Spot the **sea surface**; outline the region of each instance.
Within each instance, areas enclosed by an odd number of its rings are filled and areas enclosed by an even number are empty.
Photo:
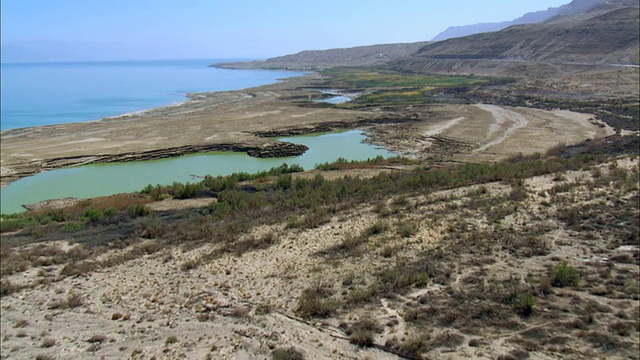
[[[2,131],[17,128],[94,120],[157,107],[187,100],[186,94],[192,92],[235,90],[273,83],[280,79],[304,74],[297,72],[255,70],[231,70],[206,67],[211,64],[231,60],[199,60],[146,61],[2,64]],[[272,159],[256,159],[242,153],[214,153],[190,155],[170,159],[80,166],[49,171],[21,179],[0,190],[0,213],[6,214],[24,211],[23,205],[51,199],[69,197],[86,198],[140,190],[148,184],[170,184],[174,181],[186,182],[195,181],[206,175],[225,175],[235,172],[255,172],[272,168],[283,163],[300,165],[309,170],[319,163],[332,162],[339,158],[350,160],[364,160],[378,156],[389,157],[395,155],[384,149],[364,143],[366,136],[360,131],[345,132],[285,138],[279,140],[308,145],[309,149],[303,156]],[[336,103],[349,100],[347,97],[329,100]]]
[[[192,92],[235,90],[273,83],[280,79],[304,74],[299,72],[219,69],[207,66],[214,63],[232,61],[232,59],[204,59],[198,60],[111,61],[105,62],[12,63],[1,63],[1,130],[17,128],[94,120],[186,101],[186,94]]]

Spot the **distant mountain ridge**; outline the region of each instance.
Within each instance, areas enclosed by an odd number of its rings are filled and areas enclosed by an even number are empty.
[[[360,66],[382,64],[407,56],[417,51],[430,42],[417,42],[415,43],[407,43],[385,44],[323,50],[308,50],[293,54],[271,58],[263,61],[241,62],[217,64],[211,65],[223,68],[251,68],[274,69],[301,70],[317,70],[331,67],[342,66]]]
[[[637,66],[639,59],[639,41],[638,0],[616,0],[614,1],[603,1],[581,13],[569,16],[558,16],[541,23],[512,26],[496,32],[482,33],[459,38],[454,38],[429,44],[408,57],[389,63],[389,67],[402,71],[444,73],[458,73],[523,74],[543,71],[550,73],[558,71],[559,66],[570,67],[575,70],[589,66],[620,64]]]
[[[513,25],[517,25],[537,23],[545,21],[557,16],[565,16],[578,14],[598,4],[607,0],[575,0],[570,3],[554,8],[528,13],[512,21],[507,21],[491,23],[483,23],[460,26],[452,26],[435,36],[431,41],[440,41],[448,39],[476,34],[478,33],[498,31]]]
[[[435,42],[425,42],[375,45],[325,50],[310,50],[260,61],[227,63],[211,65],[223,68],[256,69],[318,70],[340,66],[384,65],[392,69],[411,72],[501,74],[516,75],[537,72],[553,73],[559,71],[558,66],[569,66],[568,71],[576,71],[579,67],[616,64],[637,66],[638,62],[638,16],[639,0],[574,0],[570,3],[547,11],[529,13],[509,23],[537,21],[543,18],[548,20],[531,24],[514,25],[495,32],[487,32]]]

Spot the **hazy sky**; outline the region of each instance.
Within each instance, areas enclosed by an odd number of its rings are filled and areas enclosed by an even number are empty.
[[[429,40],[449,26],[512,20],[528,12],[541,10],[566,4],[569,0],[325,0],[314,1],[292,0],[7,0],[1,0],[2,56],[5,61],[18,55],[36,60],[104,60],[129,59],[230,58],[265,58],[307,50],[402,42],[412,42]]]

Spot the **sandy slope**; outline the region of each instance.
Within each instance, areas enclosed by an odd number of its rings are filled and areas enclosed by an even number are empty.
[[[513,277],[524,279],[544,271],[559,258],[582,264],[585,279],[601,267],[599,259],[637,252],[637,247],[617,248],[580,240],[586,237],[555,223],[545,237],[550,253],[540,256],[513,258],[498,250],[490,262],[466,259],[464,254],[453,264],[451,280],[431,279],[427,285],[402,295],[384,297],[368,305],[343,311],[326,320],[301,320],[294,313],[301,292],[311,286],[343,286],[350,275],[366,284],[377,269],[411,257],[426,249],[448,245],[440,242],[446,237],[449,221],[462,216],[471,219],[480,228],[494,226],[466,212],[463,205],[480,187],[474,186],[407,198],[396,215],[382,216],[369,204],[340,212],[327,224],[311,230],[290,230],[283,224],[249,229],[245,236],[258,236],[270,232],[279,240],[273,246],[237,255],[228,253],[186,271],[182,265],[216,250],[217,245],[208,244],[189,250],[178,247],[168,247],[123,263],[73,277],[58,276],[61,265],[42,266],[9,277],[14,284],[28,285],[26,289],[4,297],[0,300],[2,339],[0,356],[4,359],[31,359],[38,355],[50,355],[57,359],[114,359],[139,358],[176,359],[266,359],[274,348],[295,347],[304,353],[307,359],[398,359],[396,355],[375,348],[360,348],[349,343],[347,336],[338,326],[340,322],[350,323],[364,317],[372,317],[385,326],[375,338],[375,344],[383,345],[389,341],[404,341],[414,334],[426,331],[436,338],[462,339],[460,345],[435,347],[426,355],[435,359],[477,358],[489,359],[523,350],[520,341],[539,329],[559,338],[564,330],[558,326],[576,319],[571,312],[556,313],[554,301],[541,300],[538,316],[520,321],[517,330],[488,327],[480,332],[458,330],[454,327],[432,324],[431,328],[420,330],[406,320],[410,307],[425,303],[435,306],[441,297],[461,299],[478,276],[497,283]],[[501,220],[503,227],[547,226],[552,219],[545,214],[561,204],[544,204],[550,198],[537,195],[551,192],[559,182],[550,175],[526,179],[525,186],[530,195],[515,213]],[[395,217],[416,223],[414,235],[401,238],[391,232],[370,239],[362,256],[343,259],[318,256],[319,252],[328,249],[382,219],[394,223]],[[603,308],[615,308],[617,316],[623,319],[637,317],[637,302],[618,296],[596,296],[578,289],[558,289],[556,298],[567,310],[571,304],[589,300]],[[625,346],[612,353],[577,342],[564,356],[578,358],[607,354],[613,360],[638,350],[638,337],[623,337]],[[564,183],[585,183],[592,180],[591,172],[564,173]],[[605,329],[616,321],[613,311],[597,312],[597,329]],[[510,184],[485,184],[486,191],[494,196],[507,195],[511,190]],[[636,273],[638,264],[618,263],[615,271]],[[99,254],[96,259],[116,258],[129,249],[121,249]],[[534,359],[553,359],[548,350],[527,352]],[[616,189],[602,188],[594,200],[605,201]],[[637,160],[620,160],[619,166],[637,171]],[[62,304],[74,293],[80,298],[76,305],[65,308]],[[66,251],[72,249],[66,242],[47,245]],[[397,254],[387,257],[384,249],[391,245]],[[460,205],[458,212],[447,215],[446,209]],[[573,198],[592,195],[578,189]],[[401,203],[390,198],[388,206]],[[446,313],[446,307],[438,309],[438,314]],[[167,343],[173,335],[178,342]]]

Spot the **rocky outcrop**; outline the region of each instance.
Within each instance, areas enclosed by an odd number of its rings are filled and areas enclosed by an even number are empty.
[[[271,142],[258,147],[247,150],[247,154],[254,157],[263,158],[274,158],[281,157],[298,156],[304,154],[308,149],[306,145],[283,142]]]

